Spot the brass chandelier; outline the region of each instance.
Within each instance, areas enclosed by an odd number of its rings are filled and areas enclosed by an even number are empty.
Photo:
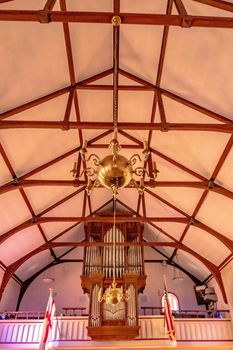
[[[106,188],[111,189],[114,197],[118,194],[118,190],[127,186],[136,188],[140,194],[143,194],[146,185],[151,187],[155,185],[154,179],[156,179],[158,172],[155,160],[151,163],[149,172],[146,168],[146,163],[150,154],[148,143],[145,139],[143,145],[142,157],[138,154],[134,154],[128,159],[124,156],[119,154],[121,147],[118,141],[117,136],[118,104],[118,57],[117,59],[119,26],[121,22],[121,18],[118,16],[113,16],[112,21],[114,32],[114,51],[113,64],[114,68],[113,75],[113,127],[114,135],[109,145],[110,154],[101,159],[95,154],[92,153],[87,159],[87,142],[85,141],[80,151],[81,158],[84,165],[83,170],[79,175],[78,170],[78,162],[75,162],[74,167],[71,171],[72,176],[78,180],[84,173],[88,180],[86,188],[87,194],[90,195],[95,187],[103,186]],[[89,161],[93,161],[93,166],[86,166]],[[150,178],[145,185],[144,181],[145,177]],[[143,166],[136,166],[140,162],[144,162]],[[133,176],[135,175],[138,179],[137,181]]]

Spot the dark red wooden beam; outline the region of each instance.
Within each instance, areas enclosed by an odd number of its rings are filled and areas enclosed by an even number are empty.
[[[147,86],[125,85],[118,85],[118,90],[125,91],[153,91],[156,89],[153,87]],[[103,85],[99,84],[97,85],[91,84],[93,85],[79,85],[79,83],[76,87],[77,90],[104,90],[110,91],[108,90],[113,90],[113,85],[106,85],[108,84]]]
[[[64,123],[70,122],[69,121],[71,111],[72,105],[74,94],[74,89],[71,89],[69,93],[68,100],[67,99],[67,104],[64,117]]]
[[[208,181],[156,181],[150,180],[152,181],[145,181],[145,186],[154,188],[157,187],[186,187],[202,189],[214,192],[225,196],[233,200],[233,192],[226,189],[215,183],[213,187],[209,187]],[[0,187],[0,194],[2,194],[14,190],[27,187],[40,186],[70,186],[77,187],[81,186],[86,185],[86,181],[80,180],[36,180],[24,180],[12,181],[11,183],[4,185]],[[131,187],[130,185],[126,187]]]
[[[15,10],[0,10],[0,21],[25,21],[45,23],[54,22],[59,22],[92,23],[103,23],[110,24],[113,16],[115,12],[86,12],[66,11],[68,12],[61,11]],[[123,24],[146,25],[164,25],[185,27],[202,27],[225,28],[233,28],[233,22],[231,17],[198,16],[185,16],[177,15],[155,14],[127,13],[119,13]]]
[[[13,120],[9,121],[2,120],[4,121],[0,121],[0,129],[8,129],[27,128],[34,129],[32,128],[41,129],[59,129],[63,130],[74,129],[93,129],[97,130],[100,129],[104,130],[107,129],[111,129],[114,125],[110,122],[73,122],[65,123],[62,121],[33,121],[23,120],[17,121]],[[222,124],[191,123],[166,123],[167,131],[201,131],[210,132],[233,133],[233,121],[232,123]],[[157,130],[164,131],[162,123],[119,122],[118,127],[123,130]]]
[[[169,26],[165,25],[167,26],[164,26],[162,41],[161,46],[159,61],[157,75],[156,82],[156,86],[160,86],[164,61],[168,35],[169,30]],[[169,15],[171,14],[172,10],[173,0],[168,0],[167,5],[166,14]]]
[[[160,91],[157,91],[157,96],[159,111],[161,122],[163,129],[163,131],[167,131],[167,122],[166,117],[165,110],[162,98],[161,93]]]
[[[57,0],[47,0],[45,5],[43,9],[45,11],[51,11],[53,8]]]
[[[188,15],[183,3],[182,0],[174,0],[175,5],[177,10],[179,14],[179,15],[183,16],[187,16]]]

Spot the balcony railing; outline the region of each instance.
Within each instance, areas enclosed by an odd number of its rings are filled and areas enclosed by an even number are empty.
[[[224,344],[229,344],[233,347],[233,333],[231,319],[203,318],[188,318],[184,319],[180,319],[175,319],[175,325],[178,343],[183,341],[200,342],[206,342],[211,341],[211,348],[214,348],[214,343],[224,342]],[[37,347],[42,333],[43,323],[43,319],[20,319],[18,314],[18,318],[1,320],[0,323],[0,348],[17,348],[25,346],[35,348]],[[94,347],[94,342],[88,337],[87,332],[88,319],[86,316],[70,317],[55,317],[53,325],[50,347],[65,347],[73,346],[77,347],[82,345],[86,342],[90,342],[88,347]],[[131,342],[136,342],[137,346],[142,346],[151,341],[154,344],[160,344],[168,341],[164,328],[164,321],[163,316],[139,316],[140,331],[139,338]],[[109,342],[106,343],[110,346]]]

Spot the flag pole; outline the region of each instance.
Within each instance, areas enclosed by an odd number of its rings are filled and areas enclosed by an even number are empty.
[[[167,279],[165,274],[163,274],[164,288],[164,326],[166,330],[166,332],[168,336],[172,346],[176,346],[177,345],[176,340],[175,330],[174,321],[173,317],[172,312],[169,301],[167,289]]]

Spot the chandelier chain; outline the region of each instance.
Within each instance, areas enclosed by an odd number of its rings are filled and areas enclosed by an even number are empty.
[[[118,93],[117,89],[118,81],[118,59],[117,55],[118,37],[118,32],[119,28],[115,26],[113,27],[114,31],[114,50],[113,56],[114,54],[113,61],[114,65],[113,80],[113,117],[114,131],[118,130],[117,129],[118,110]]]
[[[113,281],[115,281],[115,277],[116,261],[116,198],[117,197],[113,196]]]

